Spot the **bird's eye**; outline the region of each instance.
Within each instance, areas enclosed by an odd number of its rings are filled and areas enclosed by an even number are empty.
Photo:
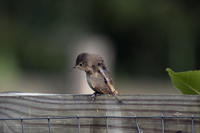
[[[79,65],[80,66],[82,66],[81,62]]]

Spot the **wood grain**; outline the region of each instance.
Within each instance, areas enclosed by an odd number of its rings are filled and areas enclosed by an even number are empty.
[[[189,116],[193,115],[199,117],[200,111],[200,96],[192,95],[121,95],[117,96],[124,102],[120,103],[110,95],[102,95],[98,96],[94,104],[91,99],[91,95],[83,95],[61,94],[43,94],[21,93],[0,93],[0,118],[19,118],[23,115],[23,118],[38,117],[52,117],[75,116],[79,113],[79,116],[105,116],[105,112],[109,116],[132,116],[135,114],[138,116],[161,116],[162,113],[165,116],[173,116],[177,112],[181,113],[184,116]],[[109,133],[137,133],[136,123],[134,118],[108,118]],[[185,133],[191,133],[191,118],[176,118],[164,118],[165,133],[176,133],[177,131],[181,131]],[[80,118],[80,125],[81,133],[99,133],[106,132],[106,123],[105,118]],[[52,133],[78,133],[77,118],[70,118],[68,119],[50,119]],[[138,123],[141,131],[145,133],[161,133],[162,129],[161,124],[161,118],[137,118]],[[23,120],[25,133],[48,133],[49,131],[47,120]],[[21,120],[0,120],[0,132],[5,133],[22,133]],[[194,119],[194,133],[200,133],[200,119]]]

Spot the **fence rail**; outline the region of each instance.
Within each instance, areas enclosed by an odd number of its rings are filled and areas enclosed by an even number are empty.
[[[115,133],[141,133],[142,131],[146,133],[192,133],[200,133],[200,96],[194,95],[119,95],[118,98],[124,102],[120,103],[114,98],[108,95],[97,96],[96,102],[91,102],[91,95],[82,95],[60,94],[34,94],[28,93],[0,94],[0,131],[8,133],[12,133],[14,132],[19,133],[23,132],[24,133],[53,133],[57,132],[62,133],[68,132],[69,133],[100,133],[104,132]]]

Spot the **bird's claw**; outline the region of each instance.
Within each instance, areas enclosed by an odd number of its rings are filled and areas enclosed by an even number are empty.
[[[94,103],[96,95],[96,94],[95,92],[92,96],[92,100]]]

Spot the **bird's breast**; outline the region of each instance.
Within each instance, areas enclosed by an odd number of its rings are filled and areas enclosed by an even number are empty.
[[[86,73],[86,76],[88,84],[92,90],[97,91],[92,85],[90,81],[90,74]]]

